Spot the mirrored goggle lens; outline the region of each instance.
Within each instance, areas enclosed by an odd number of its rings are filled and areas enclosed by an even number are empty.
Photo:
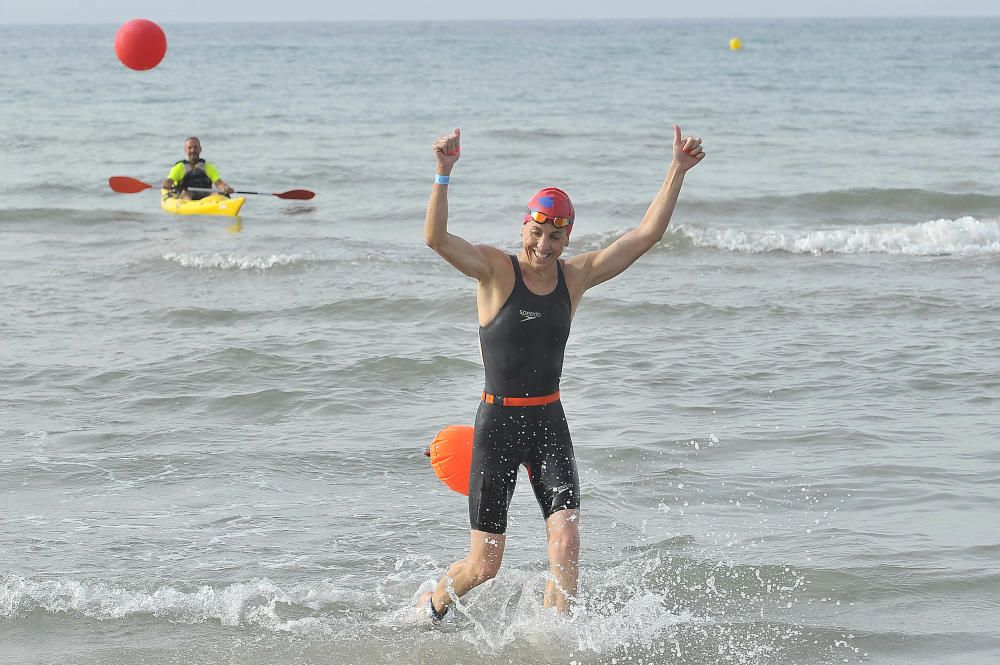
[[[563,228],[573,223],[573,220],[569,218],[549,216],[540,211],[536,211],[528,210],[528,214],[532,220],[538,223],[543,224],[550,221],[555,228]]]

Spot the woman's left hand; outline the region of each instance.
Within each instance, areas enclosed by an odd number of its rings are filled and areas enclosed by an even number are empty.
[[[683,172],[692,168],[696,165],[705,157],[705,153],[702,147],[702,140],[698,137],[682,137],[680,127],[674,124],[673,160]]]

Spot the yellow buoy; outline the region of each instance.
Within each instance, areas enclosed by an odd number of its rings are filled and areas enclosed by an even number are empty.
[[[742,41],[738,38],[732,38],[729,42],[730,50],[738,50],[742,48]]]

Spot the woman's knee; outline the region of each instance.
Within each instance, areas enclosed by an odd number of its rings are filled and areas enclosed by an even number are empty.
[[[501,560],[497,557],[481,557],[469,560],[471,575],[475,578],[477,584],[485,582],[494,578],[498,573],[501,566]]]
[[[562,511],[550,517],[548,528],[548,542],[550,555],[558,559],[575,559],[579,551],[580,541],[578,522],[574,511]]]
[[[574,560],[578,558],[580,547],[580,541],[578,533],[564,533],[549,539],[549,546],[550,557],[561,561],[570,560]]]

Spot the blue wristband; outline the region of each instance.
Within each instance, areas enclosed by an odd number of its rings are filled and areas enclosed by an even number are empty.
[[[436,174],[435,177],[435,184],[444,185],[448,185],[450,180],[450,176],[446,175]]]

